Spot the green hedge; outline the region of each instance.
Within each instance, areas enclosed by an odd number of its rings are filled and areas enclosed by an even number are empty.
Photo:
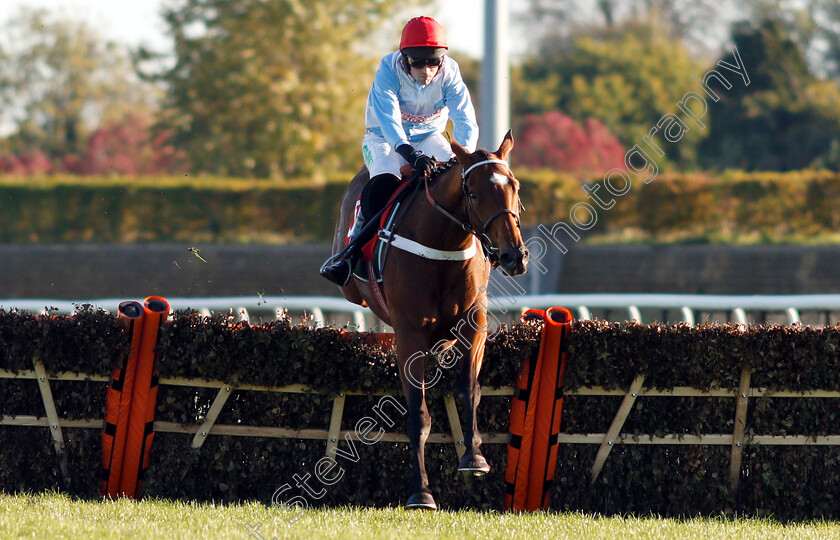
[[[253,241],[275,243],[326,241],[333,233],[337,209],[348,180],[341,178],[318,184],[295,182],[281,184],[264,181],[216,178],[158,178],[116,179],[73,177],[26,179],[0,177],[0,243],[75,242],[97,242],[116,243],[149,242],[229,243]]]
[[[561,445],[552,507],[586,512],[655,514],[674,516],[733,512],[787,519],[840,518],[840,449],[833,447],[746,446],[739,493],[729,493],[729,446],[616,445],[595,485],[589,487],[589,473],[598,445]],[[276,386],[301,382],[324,394],[286,394],[234,391],[218,423],[325,429],[329,423],[333,396],[341,390],[399,390],[393,355],[384,353],[363,334],[345,334],[336,328],[316,329],[286,320],[255,327],[220,317],[210,320],[183,311],[162,327],[160,375]],[[736,389],[744,365],[753,367],[752,386],[780,390],[840,390],[840,328],[756,326],[743,333],[733,326],[646,325],[575,321],[568,340],[567,390],[594,385],[625,389],[638,374],[646,374],[646,386]],[[324,442],[210,435],[201,450],[190,450],[191,434],[157,433],[146,485],[147,496],[204,500],[257,500],[269,503],[275,490],[298,474],[310,473],[324,451]],[[0,370],[30,370],[33,356],[42,359],[48,372],[71,371],[105,376],[127,346],[126,336],[112,315],[86,310],[75,316],[41,317],[0,311]],[[346,473],[341,482],[329,488],[318,504],[392,505],[405,500],[408,445],[381,442],[367,447],[357,442],[358,463],[340,462]],[[639,397],[622,431],[633,434],[724,434],[733,432],[734,398],[689,398]],[[49,433],[43,428],[2,426],[0,430],[0,489],[5,491],[62,489]],[[746,435],[840,434],[840,399],[762,398],[750,400]],[[467,490],[455,472],[457,461],[452,444],[429,444],[427,461],[434,494],[443,507],[502,508],[505,445],[487,444],[484,448],[494,470]],[[522,363],[538,346],[539,326],[517,325],[505,329],[489,343],[480,382],[486,387],[509,386]],[[96,497],[100,436],[98,430],[64,429],[71,468],[72,494]],[[566,396],[562,432],[571,433],[606,432],[622,397]],[[199,424],[217,391],[164,385],[159,393],[157,419],[191,425]],[[51,381],[61,418],[102,418],[105,383]],[[35,380],[0,379],[0,414],[44,415]],[[479,411],[481,431],[502,435],[507,432],[509,397],[484,397]],[[428,393],[434,432],[448,430],[442,396],[454,389],[455,374],[449,374]],[[346,429],[371,411],[377,397],[347,396],[343,425]]]
[[[321,184],[300,180],[285,182],[215,178],[120,178],[52,177],[28,179],[0,176],[0,243],[62,242],[224,242],[331,242],[340,199],[352,173],[338,174]],[[744,173],[661,175],[647,185],[637,180],[609,211],[601,209],[582,191],[580,179],[544,171],[517,171],[522,184],[523,225],[570,223],[570,210],[575,203],[588,201],[598,213],[597,225],[588,233],[599,241],[719,242],[837,242],[840,216],[832,203],[840,198],[840,173],[820,171],[803,171],[788,173]],[[607,203],[610,198],[603,186],[597,193]]]

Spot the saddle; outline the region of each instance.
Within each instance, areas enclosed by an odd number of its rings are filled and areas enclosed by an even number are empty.
[[[376,234],[361,247],[359,259],[353,269],[354,276],[363,281],[371,283],[381,283],[389,242],[382,238],[380,233],[384,230],[393,230],[400,209],[411,203],[411,199],[406,200],[399,195],[407,188],[413,169],[408,164],[402,166],[400,171],[402,178],[399,186],[391,196],[386,204],[385,209],[381,216]],[[438,162],[436,171],[431,175],[430,182],[442,174],[457,162],[454,158],[447,162]],[[394,202],[399,198],[400,202]]]
[[[360,248],[360,256],[352,273],[357,277],[366,282],[373,280],[377,282],[382,282],[382,271],[384,267],[386,250],[387,246],[379,236],[378,231],[384,229],[389,229],[393,223],[399,209],[404,205],[405,201],[395,203],[395,199],[409,184],[408,180],[404,174],[400,184],[389,200],[379,220],[379,227],[376,234]]]

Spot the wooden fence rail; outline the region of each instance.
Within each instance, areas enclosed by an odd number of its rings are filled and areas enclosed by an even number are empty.
[[[703,391],[690,387],[678,387],[668,390],[644,388],[644,376],[637,376],[628,390],[587,387],[565,392],[567,396],[623,396],[622,401],[606,433],[558,433],[557,441],[564,444],[598,444],[599,448],[590,471],[592,483],[596,481],[612,449],[617,445],[730,445],[730,479],[732,488],[737,489],[740,476],[741,456],[745,445],[840,445],[840,435],[805,436],[758,435],[745,436],[746,421],[749,399],[762,397],[777,398],[840,398],[840,391],[814,391],[806,393],[749,388],[750,370],[744,369],[738,390],[714,389]],[[354,430],[341,429],[346,396],[384,396],[392,393],[351,391],[339,393],[334,399],[328,429],[294,429],[279,427],[218,424],[216,421],[233,391],[261,391],[285,393],[319,393],[299,384],[280,387],[252,385],[234,385],[223,382],[175,378],[160,379],[160,385],[219,389],[201,424],[183,425],[173,422],[155,421],[154,431],[193,434],[192,448],[200,448],[210,435],[305,439],[326,441],[327,454],[346,436],[359,440]],[[734,398],[734,429],[732,433],[706,434],[668,434],[663,436],[630,434],[621,431],[639,397],[695,397]],[[25,426],[49,428],[52,437],[62,475],[67,478],[63,428],[102,429],[102,419],[64,419],[58,417],[49,381],[74,381],[107,382],[109,377],[63,372],[48,376],[39,360],[35,358],[34,369],[16,372],[0,370],[0,379],[37,380],[46,416],[0,416],[0,426]],[[450,433],[431,433],[428,443],[454,444],[460,459],[465,447],[455,399],[451,395],[444,397]],[[483,388],[483,396],[512,396],[513,387]],[[384,433],[380,440],[387,442],[410,442],[405,433]],[[483,435],[484,442],[490,444],[507,444],[508,434]]]

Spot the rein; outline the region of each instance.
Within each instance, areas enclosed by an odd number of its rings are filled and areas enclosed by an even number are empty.
[[[461,187],[464,197],[465,213],[467,217],[466,221],[459,220],[436,201],[430,192],[428,176],[424,177],[426,199],[436,210],[458,225],[461,229],[475,236],[480,242],[484,253],[495,266],[499,261],[498,253],[500,249],[494,245],[486,232],[494,220],[503,215],[508,213],[514,216],[518,228],[520,223],[519,216],[513,210],[506,208],[499,210],[486,221],[479,230],[474,226],[472,217],[474,212],[467,184],[468,175],[477,167],[490,164],[502,164],[508,166],[506,161],[498,159],[488,159],[473,164],[461,173],[462,180]]]

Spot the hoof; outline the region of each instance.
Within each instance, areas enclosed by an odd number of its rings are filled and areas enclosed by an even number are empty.
[[[490,472],[490,467],[483,455],[479,454],[473,455],[465,455],[460,461],[458,469],[459,472],[471,472],[476,476],[480,476]]]
[[[430,493],[423,491],[415,493],[409,497],[405,504],[405,508],[410,509],[415,509],[436,510],[437,506],[432,495]]]

